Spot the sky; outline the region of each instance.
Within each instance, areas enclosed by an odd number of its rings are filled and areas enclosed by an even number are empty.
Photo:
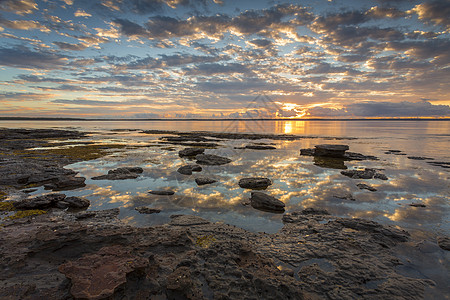
[[[378,0],[353,1],[349,0],[255,1],[215,0],[0,0],[0,117],[150,118],[403,118],[407,117],[440,118],[450,117],[450,1]]]

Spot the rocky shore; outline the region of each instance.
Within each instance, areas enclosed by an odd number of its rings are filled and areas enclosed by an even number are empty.
[[[291,299],[423,299],[427,291],[435,285],[434,281],[409,277],[396,270],[403,264],[395,250],[411,241],[409,234],[403,230],[362,219],[341,218],[331,215],[324,209],[313,207],[286,213],[284,202],[260,191],[252,191],[249,203],[253,208],[282,214],[283,228],[274,234],[252,232],[219,222],[214,223],[195,215],[172,215],[170,222],[164,225],[141,228],[129,226],[118,219],[119,209],[87,212],[88,200],[59,193],[30,198],[26,194],[31,188],[42,186],[56,192],[84,187],[85,178],[64,167],[70,163],[97,158],[124,147],[120,144],[100,145],[79,141],[86,133],[63,130],[24,130],[2,129],[0,135],[0,212],[16,212],[0,223],[0,299]],[[227,139],[297,139],[297,136],[248,135],[244,134],[178,133],[176,137],[162,137],[161,142],[196,147],[198,142],[205,148]],[[302,150],[302,154],[323,160],[330,159],[339,161],[373,159],[377,158],[347,151],[348,147],[323,145],[315,149]],[[197,148],[187,148],[178,155],[195,158],[202,166],[229,164],[231,160],[224,157],[207,154]],[[122,167],[91,179],[96,180],[111,180],[136,179],[144,172],[140,167]],[[250,177],[241,179],[238,184],[242,188],[254,190],[265,189],[273,183],[269,178]],[[385,175],[374,169],[342,171],[342,175],[357,179],[375,178],[385,180]],[[201,165],[185,165],[178,169],[179,177],[202,171]],[[215,178],[199,177],[194,181],[199,185],[216,184]],[[161,210],[143,206],[134,208],[143,214],[156,214]],[[175,193],[169,190],[152,190],[150,194],[170,197]],[[439,237],[438,242],[442,249],[449,250],[449,237]],[[4,201],[9,193],[21,194],[23,199],[15,201]],[[251,150],[273,150],[274,147],[245,147]],[[358,183],[360,189],[377,190],[366,184]],[[173,132],[151,132],[147,134],[173,134]]]

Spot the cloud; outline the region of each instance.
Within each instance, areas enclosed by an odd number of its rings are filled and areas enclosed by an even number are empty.
[[[57,45],[60,49],[64,50],[68,50],[79,51],[86,49],[88,46],[85,44],[81,43],[77,44],[73,44],[64,42],[53,42],[53,44]]]
[[[93,16],[89,13],[88,13],[81,9],[77,9],[77,10],[74,14],[75,17],[90,17]]]
[[[49,70],[52,69],[60,69],[67,65],[68,57],[53,53],[54,52],[46,52],[42,51],[36,52],[29,49],[25,47],[18,46],[13,48],[0,48],[0,65],[18,68],[29,69]]]
[[[186,55],[178,54],[172,55],[162,55],[158,58],[149,57],[133,61],[126,64],[116,65],[117,68],[122,69],[154,69],[170,67],[176,67],[196,63],[201,63],[216,62],[231,59],[227,56],[208,56],[185,54]]]
[[[37,29],[43,32],[50,32],[50,29],[36,21],[28,20],[16,20],[12,21],[5,19],[0,16],[0,25],[8,28],[22,30],[30,30]]]
[[[265,48],[269,47],[273,45],[272,41],[265,39],[255,39],[250,41],[249,42],[249,43],[259,48]]]
[[[427,101],[413,102],[404,101],[399,103],[394,102],[380,101],[382,102],[370,101],[363,101],[345,105],[344,108],[340,109],[321,107],[314,107],[307,110],[311,117],[384,117],[388,118],[395,117],[450,117],[450,106],[446,105],[434,105]]]
[[[185,70],[187,75],[205,75],[226,74],[233,74],[237,73],[244,74],[250,74],[253,72],[245,65],[234,63],[225,65],[216,63],[209,64],[200,64],[195,66],[191,68],[186,68]]]
[[[427,22],[431,22],[437,25],[442,26],[450,30],[450,2],[446,0],[442,0],[440,1],[435,1],[422,3],[415,6],[411,11],[417,14],[419,19]]]
[[[0,1],[0,10],[11,12],[13,12],[19,15],[24,15],[33,13],[34,11],[38,9],[38,7],[34,0],[4,0]]]

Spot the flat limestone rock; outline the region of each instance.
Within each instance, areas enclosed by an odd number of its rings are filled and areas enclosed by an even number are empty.
[[[156,209],[143,206],[139,207],[136,207],[135,210],[142,214],[147,214],[160,213],[161,211],[160,209]]]
[[[180,157],[184,157],[187,156],[187,157],[191,156],[195,156],[199,154],[203,154],[205,150],[204,148],[186,148],[184,149],[179,151],[179,155]]]
[[[84,177],[66,176],[60,176],[62,177],[58,177],[58,179],[51,183],[43,185],[45,189],[50,189],[54,191],[71,190],[79,188],[86,186]]]
[[[131,251],[122,246],[116,245],[102,248],[96,253],[85,255],[76,260],[65,263],[59,266],[58,270],[71,280],[72,284],[70,291],[71,295],[76,298],[87,299],[102,299],[112,296],[119,286],[127,282],[127,274],[140,269],[144,269],[149,263],[148,259],[143,258],[130,253]]]
[[[174,226],[188,226],[201,225],[207,224],[211,223],[207,220],[197,216],[189,215],[173,215],[169,217],[171,218],[171,220],[169,224],[169,225]]]
[[[195,181],[199,186],[202,185],[211,184],[217,182],[217,180],[207,177],[199,177],[195,179]]]
[[[363,170],[349,170],[341,171],[341,174],[348,177],[355,179],[372,179],[372,178],[376,179],[387,180],[388,179],[386,175],[377,171],[378,170],[370,168],[366,168]]]
[[[91,178],[94,180],[117,180],[134,179],[140,176],[138,175],[143,172],[143,169],[139,167],[122,167],[113,170],[109,170],[107,174],[94,177]]]
[[[165,195],[167,196],[174,195],[175,192],[170,190],[152,190],[154,191],[149,191],[148,193],[156,195]]]
[[[314,155],[317,156],[334,157],[343,158],[346,151],[350,149],[348,145],[327,144],[321,144],[323,145],[316,145]]]
[[[243,148],[249,149],[256,150],[271,150],[276,149],[276,147],[269,145],[259,145],[249,144],[251,145],[247,145]]]
[[[257,177],[252,177],[250,178],[244,178],[240,179],[238,183],[241,188],[254,189],[265,189],[272,184],[271,180],[267,178]]]
[[[66,196],[65,194],[55,193],[51,194],[49,194],[36,197],[29,199],[22,200],[14,203],[15,208],[19,209],[23,209],[27,210],[32,209],[45,209],[53,207],[57,207],[57,203],[65,200]]]
[[[202,171],[202,167],[198,165],[186,165],[179,168],[178,168],[177,172],[184,175],[192,175],[193,172],[198,172]]]
[[[200,154],[196,155],[197,164],[208,165],[222,165],[230,163],[232,160],[228,158],[215,155],[211,154]]]
[[[268,212],[281,213],[285,211],[285,204],[281,201],[271,196],[261,192],[252,192],[251,194],[250,203],[253,208],[261,210]]]

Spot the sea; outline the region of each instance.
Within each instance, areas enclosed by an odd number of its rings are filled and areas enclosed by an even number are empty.
[[[120,217],[125,224],[141,227],[164,224],[170,221],[170,215],[181,214],[196,215],[211,221],[230,224],[255,232],[275,233],[283,227],[282,215],[253,209],[248,203],[251,191],[238,186],[239,179],[247,177],[267,177],[273,182],[264,192],[273,196],[285,203],[287,212],[299,211],[309,207],[325,209],[333,216],[366,219],[407,230],[413,239],[396,250],[402,264],[395,269],[406,276],[433,279],[438,289],[427,294],[432,298],[445,299],[450,293],[448,285],[450,262],[449,252],[439,248],[436,243],[437,236],[450,236],[450,121],[446,120],[273,120],[140,120],[106,121],[12,120],[0,122],[0,128],[44,128],[77,130],[89,133],[83,139],[73,140],[74,144],[88,141],[97,144],[122,144],[126,146],[103,157],[66,166],[86,178],[86,187],[64,192],[67,196],[84,197],[92,202],[88,210],[120,209]],[[179,174],[177,170],[180,166],[195,163],[192,159],[179,157],[178,152],[186,146],[161,143],[172,133],[147,134],[144,130],[159,130],[183,132],[204,131],[208,132],[295,135],[299,139],[225,139],[218,141],[219,147],[204,152],[230,158],[233,162],[220,166],[204,166],[201,172],[190,175]],[[336,165],[324,163],[310,156],[300,155],[300,149],[311,148],[320,144],[343,144],[349,146],[350,151],[378,157],[379,160],[349,161]],[[109,170],[127,166],[139,166],[145,170],[137,179],[121,180],[91,180],[95,176],[106,174]],[[350,170],[354,169],[375,168],[389,179],[353,179],[340,174],[344,168]],[[276,147],[272,150],[242,149],[245,145],[262,143]],[[195,177],[206,176],[215,179],[216,183],[200,186],[195,183]],[[159,209],[161,213],[141,214],[135,209],[142,206]],[[176,193],[171,196],[161,196],[150,194],[152,190],[170,190]],[[40,187],[30,197],[50,193]],[[359,183],[370,185],[377,191],[358,188]]]

